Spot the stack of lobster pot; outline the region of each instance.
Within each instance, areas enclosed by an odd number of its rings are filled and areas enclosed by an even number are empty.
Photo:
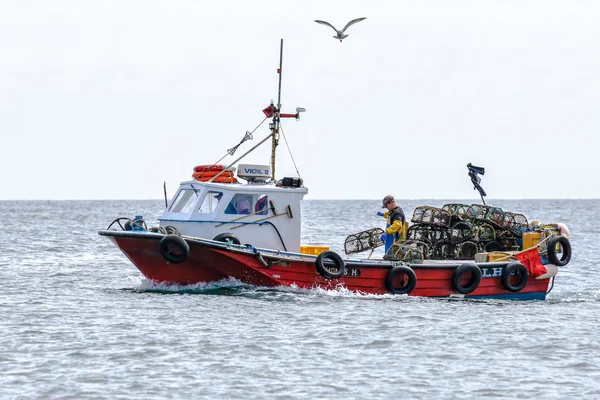
[[[475,204],[449,203],[440,208],[428,206],[420,206],[415,209],[411,220],[412,224],[408,230],[406,240],[395,244],[391,254],[396,258],[405,259],[419,253],[422,259],[473,259],[478,252],[510,251],[519,250],[521,233],[529,228],[527,219],[524,215],[505,211],[500,208]]]

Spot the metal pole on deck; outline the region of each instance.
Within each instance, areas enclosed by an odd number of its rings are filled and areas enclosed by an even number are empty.
[[[275,160],[276,148],[278,144],[279,136],[280,113],[281,109],[281,94],[282,72],[283,41],[281,38],[280,47],[280,63],[278,71],[279,77],[278,97],[277,106],[273,118],[272,128],[273,133],[272,138],[271,168],[272,176],[272,180],[275,180]]]
[[[164,196],[165,204],[165,208],[168,208],[167,194],[166,185],[166,181],[164,181],[163,184]]]

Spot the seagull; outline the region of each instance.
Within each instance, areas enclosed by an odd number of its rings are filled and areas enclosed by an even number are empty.
[[[336,31],[336,35],[332,37],[340,40],[341,43],[343,41],[342,40],[348,36],[348,35],[344,33],[348,27],[349,27],[354,24],[363,20],[367,18],[366,17],[362,17],[349,21],[346,25],[342,30],[338,30],[331,24],[325,21],[319,20],[315,20],[315,22],[329,26]]]

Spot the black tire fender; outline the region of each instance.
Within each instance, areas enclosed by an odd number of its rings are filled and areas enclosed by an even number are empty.
[[[345,263],[340,255],[332,251],[324,251],[317,256],[315,263],[317,272],[325,278],[328,279],[337,279],[344,275],[345,271]],[[326,259],[332,261],[335,266],[335,269],[331,269],[331,267],[326,268],[324,264]]]
[[[548,239],[547,249],[548,255],[548,260],[550,263],[560,267],[567,265],[571,258],[571,247],[569,239],[563,236],[555,236]],[[561,245],[562,249],[562,255],[559,259],[556,249],[557,245]]]
[[[180,263],[184,261],[188,258],[189,254],[189,246],[187,242],[180,236],[170,234],[172,235],[167,235],[162,238],[159,243],[159,252],[167,262],[174,263]]]
[[[167,235],[168,234],[174,234],[179,235],[179,233],[177,229],[173,226],[169,225],[164,228]]]
[[[522,290],[526,285],[528,280],[528,272],[526,268],[522,263],[518,262],[511,262],[505,267],[501,278],[503,286],[510,292],[518,292]],[[515,274],[519,276],[519,280],[516,284],[512,284],[511,280],[511,276],[515,275]]]
[[[482,277],[482,271],[477,265],[473,264],[463,264],[456,268],[454,272],[452,280],[453,286],[456,292],[460,294],[468,294],[474,291],[479,285],[481,281]],[[471,277],[465,286],[461,285],[461,281],[464,275],[471,273]]]
[[[410,294],[415,287],[417,282],[417,278],[415,273],[411,267],[405,266],[398,266],[391,268],[385,279],[385,285],[387,290],[392,294]],[[394,284],[394,280],[399,274],[403,274],[408,277],[408,282],[404,285],[397,287]]]
[[[213,239],[215,241],[226,242],[224,243],[230,242],[234,244],[239,245],[241,244],[241,242],[237,236],[231,233],[227,232],[216,235]]]
[[[148,229],[148,232],[156,233],[160,233],[166,235],[167,233],[164,227],[156,226]]]

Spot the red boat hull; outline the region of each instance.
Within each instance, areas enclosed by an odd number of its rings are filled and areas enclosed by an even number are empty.
[[[271,252],[257,253],[241,246],[228,246],[224,244],[207,240],[186,238],[189,248],[189,254],[186,260],[180,263],[168,263],[159,252],[160,235],[104,231],[99,234],[109,237],[147,278],[155,282],[179,284],[193,284],[201,282],[213,282],[231,277],[245,283],[260,286],[294,286],[302,288],[310,288],[319,287],[327,289],[334,289],[342,286],[354,292],[374,294],[385,294],[390,293],[385,284],[386,278],[395,263],[389,261],[347,260],[345,275],[338,279],[326,279],[317,272],[314,256],[286,253],[276,256]],[[474,291],[465,295],[458,294],[452,283],[453,275],[460,262],[449,264],[428,265],[424,264],[411,264],[416,276],[416,285],[409,296],[487,298],[510,299],[544,299],[551,279],[536,279],[529,276],[525,287],[517,292],[508,291],[503,285],[501,277],[502,265],[491,263],[479,264],[484,273],[480,283]],[[265,258],[269,262],[269,266],[264,265]]]

